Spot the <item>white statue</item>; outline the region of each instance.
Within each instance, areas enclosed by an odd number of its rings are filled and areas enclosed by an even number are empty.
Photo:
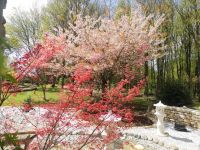
[[[157,134],[160,136],[168,136],[169,134],[165,132],[164,131],[164,121],[163,123],[165,115],[165,114],[164,110],[166,106],[167,105],[162,104],[160,100],[159,103],[153,105],[157,108],[156,109],[155,115],[156,115],[158,119],[157,124]]]

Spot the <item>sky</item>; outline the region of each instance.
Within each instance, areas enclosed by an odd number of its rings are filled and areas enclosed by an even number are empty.
[[[27,10],[31,8],[32,7],[36,6],[40,7],[44,6],[47,2],[49,0],[7,0],[7,5],[5,10],[4,11],[4,15],[7,20],[12,13],[14,8],[19,8],[23,10]]]

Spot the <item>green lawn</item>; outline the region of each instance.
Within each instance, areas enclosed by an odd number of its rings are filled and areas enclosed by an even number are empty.
[[[146,98],[142,97],[134,97],[136,98],[132,101],[134,102],[132,103],[135,108],[135,110],[146,110],[149,104],[149,103]]]
[[[39,86],[38,89],[35,91],[19,92],[16,96],[12,95],[10,96],[8,100],[5,101],[3,105],[6,106],[16,106],[21,105],[23,104],[25,99],[27,99],[30,95],[33,101],[33,104],[35,104],[48,103],[43,100],[43,93],[41,88]],[[134,101],[130,104],[133,105],[135,108],[135,110],[146,110],[149,104],[153,102],[147,101],[147,98],[143,97],[135,97]],[[46,92],[46,96],[50,103],[55,102],[59,99],[59,88],[51,88],[49,84]],[[192,105],[188,106],[190,108],[195,109],[199,109],[200,111],[200,102],[195,101]],[[153,97],[149,97],[149,99],[156,99]]]
[[[156,101],[147,101],[147,98],[145,97],[135,97],[135,98],[132,103],[132,104],[135,108],[135,110],[147,110],[147,109],[149,105],[152,105],[152,103],[156,103]],[[187,107],[193,109],[200,110],[200,102],[196,101],[198,100],[193,100],[193,104],[192,105],[188,105]],[[153,99],[152,100],[156,98],[154,97],[149,97],[149,99]]]
[[[192,105],[188,107],[190,108],[200,110],[200,102],[196,101],[194,101]]]
[[[15,95],[11,95],[8,99],[8,100],[5,101],[3,105],[5,106],[22,105],[25,99],[26,99],[30,96],[32,98],[33,102],[33,104],[37,104],[46,103],[43,99],[43,93],[41,88],[40,87],[35,91],[30,91],[24,92],[20,92]],[[59,96],[59,89],[57,88],[52,88],[48,87],[47,89],[46,96],[50,103],[51,102],[56,102],[58,100]]]

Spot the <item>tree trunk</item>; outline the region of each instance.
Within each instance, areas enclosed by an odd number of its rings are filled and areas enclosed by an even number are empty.
[[[54,75],[51,87],[54,88],[55,88],[56,82],[56,77]]]
[[[162,58],[158,58],[160,59],[157,59],[157,82],[156,93],[156,97],[159,98],[160,94],[163,84],[163,62]]]
[[[197,88],[196,86],[197,89],[197,94],[199,103],[200,101],[200,52],[198,52],[198,56],[196,68],[196,72],[197,82]]]
[[[0,75],[0,107],[2,104],[2,77]]]
[[[46,85],[41,85],[43,94],[43,99],[44,101],[48,101],[48,99],[46,97]]]
[[[65,83],[65,75],[62,75],[61,80],[61,87],[63,90]]]
[[[148,61],[146,61],[145,64],[145,75],[146,83],[145,88],[144,95],[148,96],[149,92],[149,89],[148,76],[149,73],[148,68],[149,70],[148,65]]]

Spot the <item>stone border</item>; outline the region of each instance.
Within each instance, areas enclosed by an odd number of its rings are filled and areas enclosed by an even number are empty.
[[[154,143],[155,144],[159,144],[157,145],[167,148],[165,149],[174,150],[179,150],[179,148],[177,146],[173,145],[169,145],[165,143],[157,138],[155,138],[149,137],[145,135],[133,134],[127,134],[126,132],[125,137],[125,139],[128,140],[133,140],[133,138],[140,139],[138,140],[142,139],[140,140],[146,140]]]

